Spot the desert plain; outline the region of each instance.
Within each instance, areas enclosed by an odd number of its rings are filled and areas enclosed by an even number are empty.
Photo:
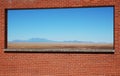
[[[78,49],[82,50],[83,49],[88,49],[86,50],[91,49],[105,49],[110,50],[108,49],[112,50],[113,48],[113,44],[111,43],[72,43],[62,42],[60,43],[56,42],[50,43],[52,42],[10,42],[12,43],[8,43],[8,48],[11,49],[19,49],[17,48],[22,49]]]

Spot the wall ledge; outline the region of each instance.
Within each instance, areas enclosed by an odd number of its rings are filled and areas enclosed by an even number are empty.
[[[10,53],[14,52],[18,53],[16,52],[22,52],[20,53],[24,52],[22,53],[26,52],[31,53],[31,52],[35,52],[38,53],[36,52],[41,53],[49,53],[47,52],[52,53],[68,53],[66,52],[71,53],[114,53],[114,50],[109,49],[105,50],[107,49],[93,49],[89,50],[83,49],[82,50],[78,49],[4,49],[4,52],[9,52],[7,53],[12,52]]]

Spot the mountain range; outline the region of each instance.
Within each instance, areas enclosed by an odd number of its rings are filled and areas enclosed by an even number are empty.
[[[95,42],[89,41],[85,41],[73,40],[61,41],[49,40],[50,39],[40,38],[30,38],[32,39],[24,40],[13,40],[8,42],[63,42],[76,43],[97,43]],[[101,43],[106,43],[104,42],[98,42]]]
[[[32,39],[24,40],[15,40],[9,42],[54,42],[54,41],[43,38],[30,38]]]
[[[73,42],[80,43],[78,42],[83,43],[92,43],[94,42],[81,41],[75,40],[63,41],[56,41],[43,38],[30,38],[32,39],[24,40],[18,40],[8,41],[11,42]]]

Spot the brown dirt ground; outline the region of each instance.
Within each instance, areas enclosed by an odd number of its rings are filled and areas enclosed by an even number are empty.
[[[16,48],[14,49],[19,48],[21,48],[34,49],[34,48],[39,49],[55,49],[60,48],[65,49],[63,48],[77,49],[113,49],[113,44],[109,44],[105,43],[104,44],[100,43],[101,44],[97,43],[33,43],[27,42],[29,43],[23,42],[25,43],[20,42],[18,43],[8,43],[8,48]]]

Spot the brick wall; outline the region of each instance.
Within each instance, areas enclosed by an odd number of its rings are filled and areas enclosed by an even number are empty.
[[[0,0],[0,76],[120,76],[120,0]],[[5,42],[6,37],[5,35],[6,31],[5,24],[5,9],[12,8],[43,8],[70,7],[85,7],[87,6],[114,6],[115,8],[115,12],[114,39],[115,53],[113,54],[85,54],[79,53],[81,54],[63,53],[4,53]]]

